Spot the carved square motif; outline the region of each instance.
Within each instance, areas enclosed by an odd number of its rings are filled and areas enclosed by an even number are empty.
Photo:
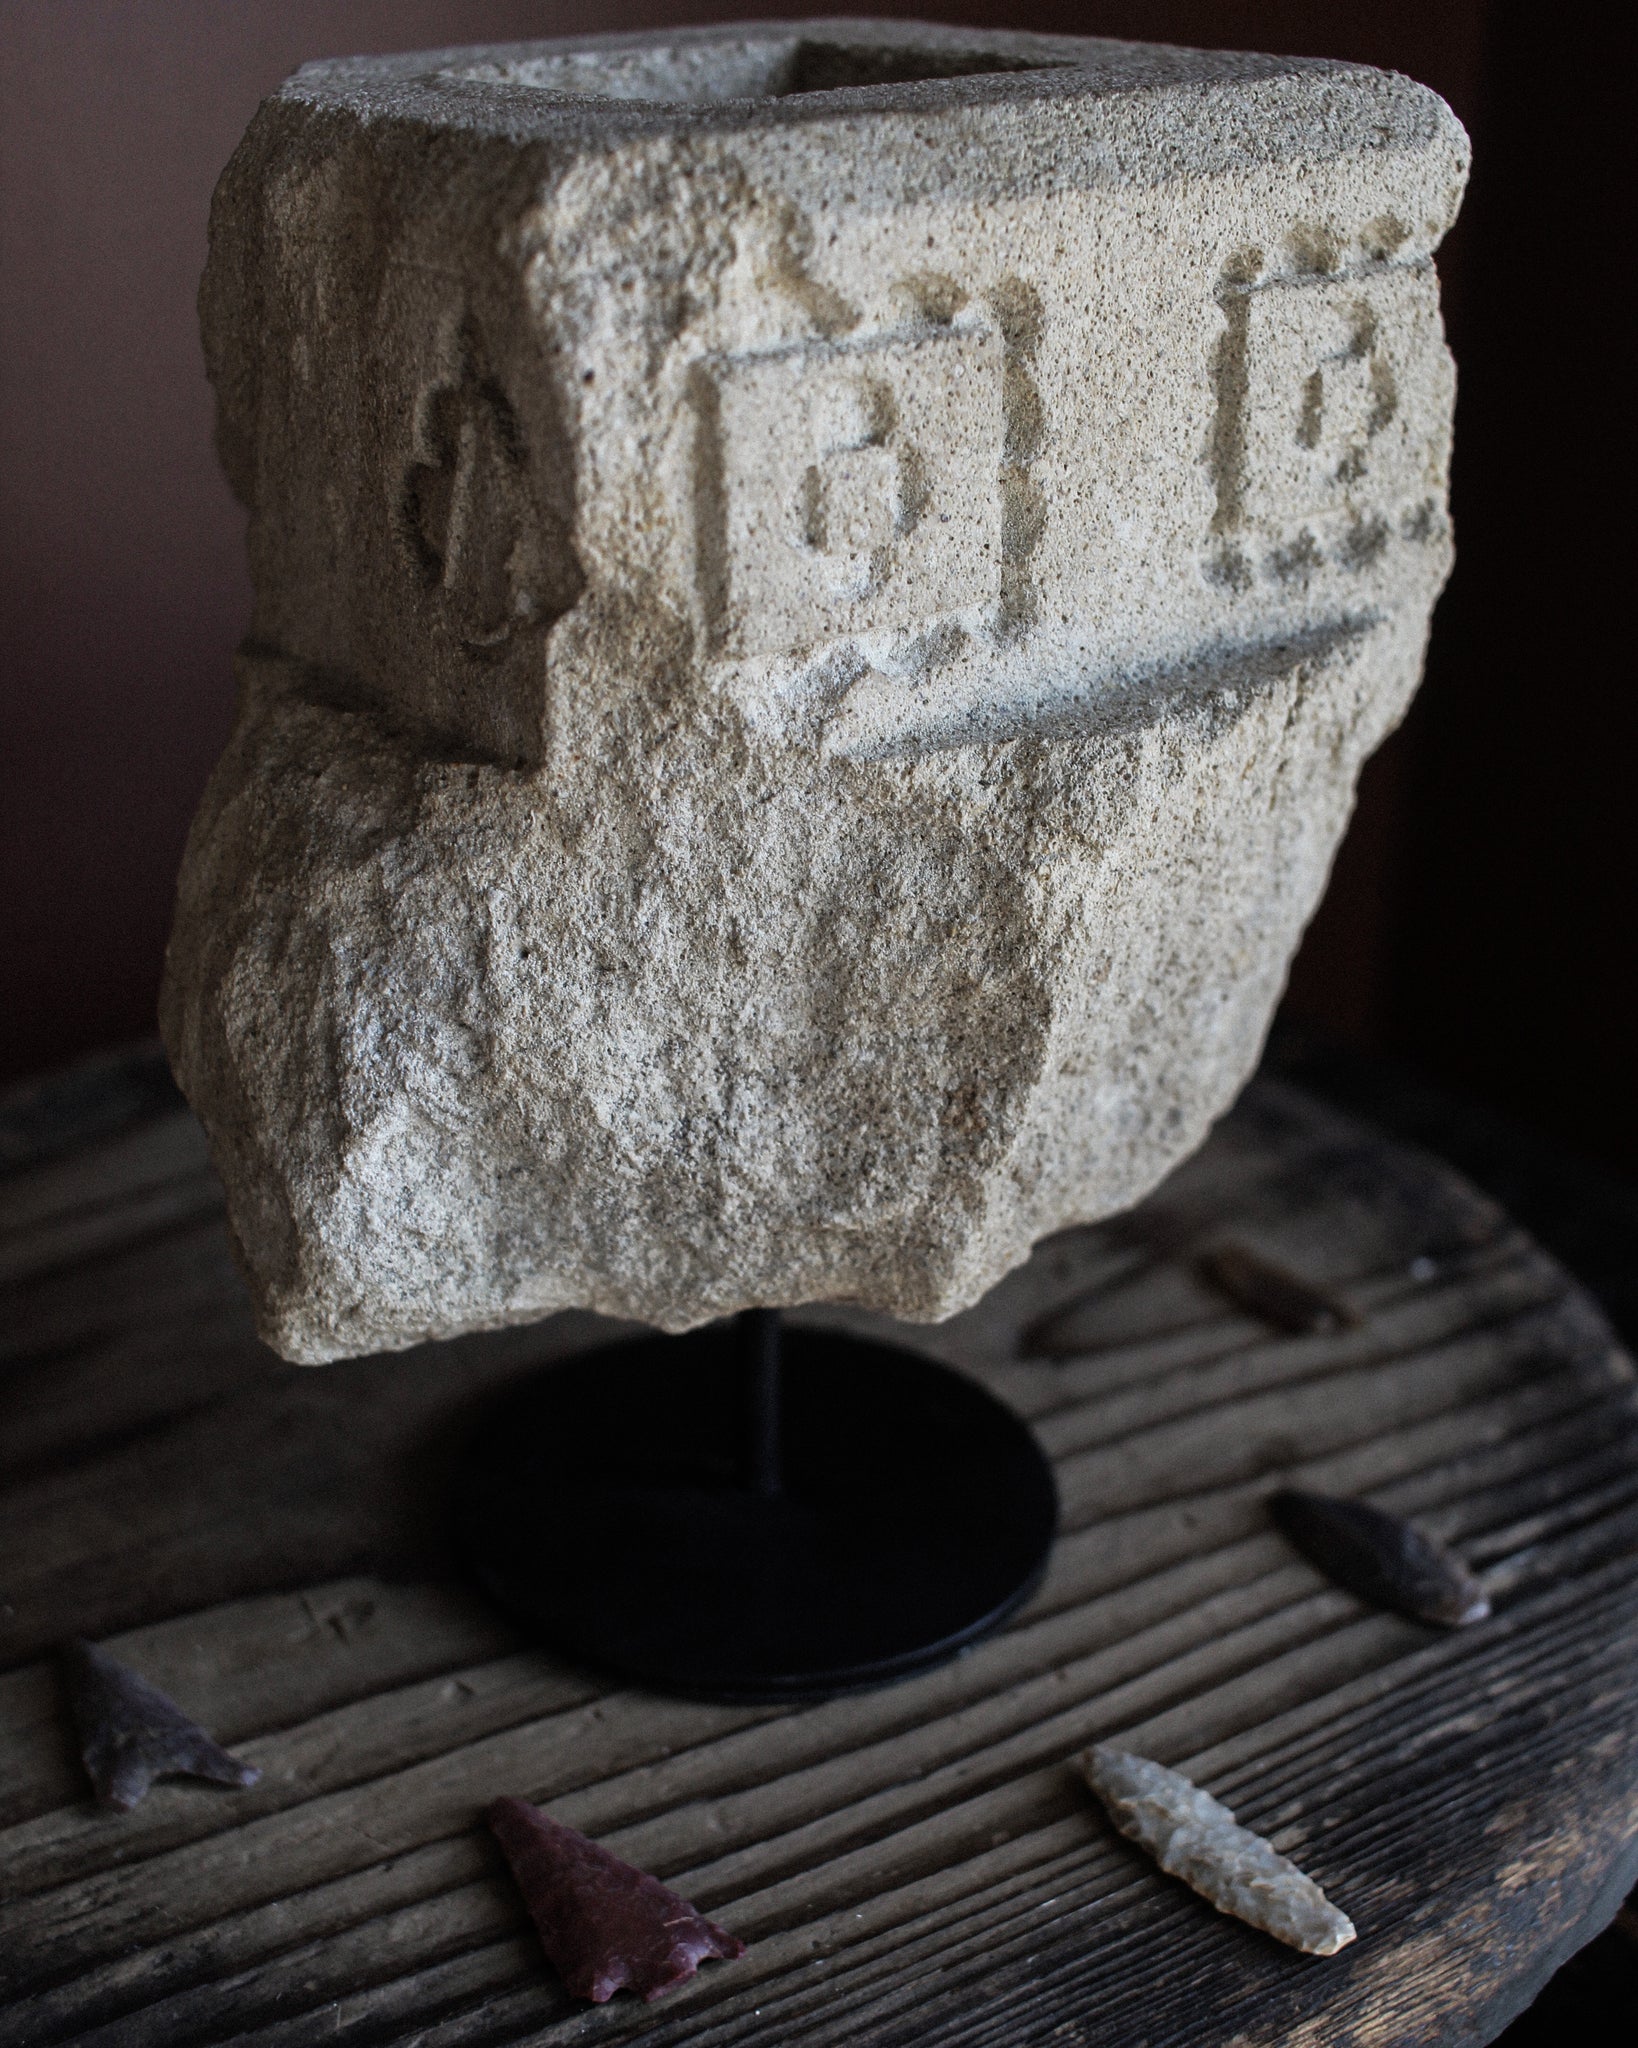
[[[711,366],[700,456],[701,576],[717,652],[737,656],[796,651],[851,633],[901,630],[949,611],[996,602],[1000,591],[1001,347],[992,332],[948,330],[914,337],[799,348],[771,356],[722,360]]]
[[[1243,518],[1270,531],[1331,513],[1386,512],[1442,487],[1443,415],[1428,397],[1444,395],[1446,373],[1432,267],[1406,266],[1348,278],[1325,278],[1262,287],[1246,295],[1245,380],[1241,466]]]

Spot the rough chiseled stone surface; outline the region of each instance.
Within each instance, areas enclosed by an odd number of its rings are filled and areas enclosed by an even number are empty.
[[[1130,1204],[1197,1142],[1243,1081],[1347,816],[1358,766],[1405,709],[1450,553],[1444,500],[1452,385],[1430,256],[1460,200],[1466,139],[1438,98],[1404,79],[1340,64],[846,21],[350,60],[309,66],[264,105],[219,187],[202,306],[224,464],[249,509],[256,606],[234,736],[202,806],[185,861],[162,1013],[176,1071],[209,1130],[265,1336],[289,1357],[317,1360],[584,1305],[679,1328],[741,1306],[845,1298],[928,1319],[970,1303],[1047,1231]]]
[[[1331,1956],[1357,1937],[1351,1920],[1330,1903],[1319,1886],[1266,1840],[1236,1823],[1232,1812],[1180,1773],[1113,1746],[1097,1745],[1078,1759],[1083,1773],[1120,1831],[1139,1844],[1167,1873],[1181,1879],[1223,1913],[1242,1919],[1289,1945],[1314,1955]]]

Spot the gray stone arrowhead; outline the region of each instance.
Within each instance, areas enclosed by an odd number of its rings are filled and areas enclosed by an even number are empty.
[[[260,1770],[229,1755],[189,1718],[171,1699],[127,1666],[93,1644],[76,1639],[65,1645],[62,1654],[71,1711],[80,1737],[83,1761],[101,1804],[125,1812],[139,1804],[157,1778],[175,1775],[192,1776],[243,1789],[259,1782]]]
[[[1220,1911],[1256,1927],[1288,1945],[1318,1956],[1333,1955],[1356,1938],[1356,1928],[1314,1881],[1262,1837],[1238,1824],[1231,1811],[1179,1772],[1112,1745],[1096,1745],[1078,1759],[1084,1775],[1119,1830],[1137,1843],[1169,1874],[1181,1879]]]

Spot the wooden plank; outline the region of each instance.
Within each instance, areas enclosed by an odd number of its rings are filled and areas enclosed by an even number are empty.
[[[1109,1228],[1062,1234],[965,1318],[892,1335],[971,1370],[1032,1419],[1060,1470],[1066,1529],[1039,1597],[1002,1636],[911,1684],[803,1709],[721,1708],[611,1689],[526,1644],[449,1573],[437,1508],[450,1448],[477,1398],[612,1330],[587,1316],[316,1373],[285,1367],[255,1345],[193,1126],[172,1107],[127,1114],[141,1088],[105,1090],[120,1116],[0,1186],[0,1266],[12,1277],[0,1357],[0,1544],[8,1561],[0,1635],[0,2043],[30,2048],[304,2048],[319,2042],[476,2048],[526,2043],[877,2044],[1428,2042],[1487,2039],[1630,1882],[1638,1783],[1638,1408],[1631,1365],[1558,1267],[1453,1175],[1282,1088],[1262,1085],[1143,1210]],[[675,1882],[754,1943],[654,2009],[574,2007],[549,1978],[477,1814],[497,1791],[521,1791]],[[1110,1734],[1185,1766],[1309,1864],[1362,1926],[1358,1945],[1319,1967],[1214,1917],[1113,1837],[1065,1764],[1079,1746]],[[249,1793],[167,1783],[124,1819],[85,1805],[46,1650],[69,1629],[102,1635],[264,1770]],[[1362,1609],[1286,1549],[1261,1504],[1291,1474],[1418,1514],[1464,1549],[1499,1606],[1494,1621],[1451,1638]],[[1307,1338],[1270,1332],[1204,1282],[1198,1252],[1229,1233],[1349,1297],[1361,1325]],[[1020,1335],[1051,1312],[1074,1352],[1032,1358]]]

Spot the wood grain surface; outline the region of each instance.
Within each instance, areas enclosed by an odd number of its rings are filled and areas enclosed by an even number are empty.
[[[1543,1252],[1450,1171],[1280,1084],[1256,1083],[1200,1154],[1127,1220],[1054,1238],[977,1309],[947,1325],[891,1334],[974,1373],[1033,1422],[1059,1470],[1065,1525],[1046,1586],[1004,1634],[921,1680],[809,1708],[713,1707],[617,1689],[534,1648],[450,1574],[444,1548],[443,1475],[475,1406],[540,1363],[620,1333],[589,1316],[318,1370],[287,1367],[255,1342],[200,1134],[145,1055],[12,1105],[0,1142],[0,2041],[7,2048],[366,2048],[493,2048],[526,2043],[768,2048],[1430,2044],[1485,2043],[1617,1906],[1638,1873],[1638,1420],[1633,1371],[1597,1311]],[[523,1794],[653,1870],[752,1945],[654,2006],[572,2004],[545,1965],[479,1815],[497,1793]],[[1284,1951],[1153,1872],[1105,1823],[1066,1761],[1092,1739],[1117,1739],[1186,1770],[1312,1872],[1361,1929],[1357,1944],[1325,1962]],[[72,1751],[51,1647],[76,1631],[105,1641],[264,1773],[249,1792],[167,1782],[126,1818],[94,1812]],[[1480,1573],[1496,1616],[1452,1635],[1370,1611],[1321,1580],[1271,1528],[1265,1497],[1293,1478],[1420,1517]],[[1272,1330],[1212,1289],[1201,1256],[1229,1239],[1252,1247],[1356,1309],[1358,1326],[1306,1336]],[[1019,1355],[1030,1329],[1050,1328],[1055,1357]]]

